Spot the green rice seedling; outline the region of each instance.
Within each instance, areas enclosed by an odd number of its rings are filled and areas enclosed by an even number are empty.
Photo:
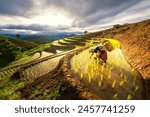
[[[92,79],[91,75],[90,73],[88,76],[88,80],[90,84]]]
[[[78,62],[77,66],[79,69],[81,65],[82,67],[82,63],[80,62]]]
[[[127,100],[131,100],[132,98],[133,97],[129,94],[128,93]]]
[[[128,82],[128,80],[127,75],[126,77],[125,74],[123,78],[124,82]]]
[[[91,69],[91,77],[94,78],[94,71],[95,70]]]
[[[78,71],[78,67],[74,67],[76,68],[74,69],[76,74]]]
[[[116,61],[116,66],[119,67],[119,63],[120,62]]]
[[[111,73],[109,71],[108,78],[109,80],[111,77]]]
[[[101,71],[103,74],[104,68],[104,63],[101,67]]]
[[[135,86],[136,82],[136,75],[133,79],[133,81],[132,85]]]
[[[132,74],[133,82],[132,84],[134,87],[137,79],[135,71],[136,70],[132,71]]]
[[[111,74],[111,73],[114,68],[114,66],[112,64],[109,69],[109,73]]]
[[[77,56],[78,55],[74,54],[73,59],[73,61],[76,61]]]
[[[99,78],[98,80],[98,84],[99,88],[101,88],[103,79]]]
[[[96,71],[97,69],[97,65],[95,61],[94,63],[93,70]]]
[[[135,69],[133,67],[131,71],[132,71],[133,74],[135,71]]]
[[[130,69],[131,67],[127,62],[127,68]]]
[[[124,69],[121,69],[120,72],[120,77],[122,78],[124,74]]]
[[[80,76],[80,80],[84,79],[83,78],[83,75],[81,71]]]
[[[96,67],[96,71],[99,73],[100,72],[98,64]]]
[[[98,69],[99,64],[99,60],[97,58],[96,65]]]
[[[100,75],[100,79],[103,79],[103,76],[105,75],[101,74]]]
[[[102,86],[103,78],[103,74],[100,74],[100,78],[98,80],[98,86],[101,87]]]
[[[116,94],[114,94],[112,99],[115,100],[117,100],[118,94],[117,92]]]
[[[111,77],[111,69],[109,67],[108,74],[108,76],[107,76],[109,80]]]
[[[110,70],[112,71],[114,67],[113,63],[112,65],[111,63]]]
[[[125,83],[124,80],[122,80],[119,85],[121,86]]]
[[[114,80],[112,84],[112,88],[114,88],[116,83],[116,80]]]
[[[139,86],[137,86],[134,88],[133,95],[135,95],[135,94],[139,88]]]
[[[84,70],[84,73],[87,74],[88,72],[88,68],[89,68],[88,64],[87,64]]]
[[[107,76],[109,80],[111,77],[111,72],[112,68],[110,66],[108,69],[108,75]]]
[[[106,67],[105,70],[108,74],[109,71],[109,67]]]

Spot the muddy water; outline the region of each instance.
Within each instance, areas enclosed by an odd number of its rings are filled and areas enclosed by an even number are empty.
[[[60,60],[63,56],[59,56],[59,57],[54,58],[40,63],[31,67],[30,67],[23,71],[23,77],[25,78],[22,78],[27,80],[25,81],[30,81],[31,79],[31,81],[38,77],[42,76],[46,74],[55,68],[56,68]]]
[[[72,71],[77,79],[81,80],[81,82],[85,84],[91,91],[95,93],[103,99],[124,99],[122,100],[131,99],[145,99],[145,93],[143,79],[139,73],[133,68],[128,63],[123,55],[121,50],[120,49],[116,49],[108,53],[108,59],[106,64],[105,64],[98,60],[95,60],[93,56],[90,60],[90,55],[87,50],[84,51],[79,54],[74,56],[71,60],[71,66]]]

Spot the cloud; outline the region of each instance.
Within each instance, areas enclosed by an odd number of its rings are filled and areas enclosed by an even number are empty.
[[[12,16],[23,16],[27,17],[27,16],[32,14],[32,8],[34,7],[34,3],[33,0],[0,0],[0,13],[1,15]]]
[[[0,26],[0,30],[4,32],[11,31],[13,31],[15,33],[20,30],[22,32],[28,32],[26,31],[30,32],[31,32],[31,31],[35,33],[38,33],[43,32],[41,33],[48,32],[62,32],[66,30],[67,30],[71,29],[67,26],[55,26],[41,25],[34,24],[32,25],[6,25]]]
[[[40,31],[44,32],[53,31],[75,31],[90,30],[94,30],[109,27],[117,23],[121,23],[138,21],[142,20],[147,19],[150,17],[150,0],[1,0],[0,3],[0,20],[1,18],[0,30],[6,31],[11,30],[20,31],[18,30],[40,32]],[[68,20],[68,25],[60,25],[52,26],[52,18],[45,16],[49,16],[46,14],[55,14],[59,15],[59,14],[63,15],[68,18],[65,19],[69,19],[71,19],[71,24]],[[43,22],[48,20],[49,24],[46,25],[44,24],[48,22]],[[64,20],[66,21],[64,24],[67,22],[67,20]],[[58,21],[61,20],[60,18]],[[35,19],[37,18],[38,20]]]
[[[136,4],[142,0],[45,0],[45,4],[48,6],[50,5],[51,7],[58,8],[58,9],[67,13],[71,16],[69,17],[73,17],[75,18],[72,24],[72,26],[77,27],[86,27],[86,26],[95,24],[99,21],[107,17],[110,17],[118,14]]]
[[[126,9],[130,8],[132,5],[137,4],[137,3],[142,0],[1,0],[0,3],[0,14],[4,15],[21,16],[31,16],[37,14],[35,15],[45,12],[47,12],[47,9],[53,9],[57,11],[58,12],[64,12],[62,13],[67,14],[71,17],[73,17],[75,18],[74,25],[79,24],[84,21],[85,22],[88,24],[96,22],[101,19],[105,18],[106,17],[113,16],[121,12]],[[81,21],[80,20],[79,22],[80,18],[82,18]]]
[[[150,18],[150,1],[148,0],[143,0],[138,3],[127,9],[116,15],[110,17],[104,18],[106,19],[101,20],[101,23],[106,25],[107,23],[107,25],[109,24],[114,25],[112,24],[117,24],[130,23],[137,22],[148,19]],[[100,25],[100,22],[98,22],[99,23]]]

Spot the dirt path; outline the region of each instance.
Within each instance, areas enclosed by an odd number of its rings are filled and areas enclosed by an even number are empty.
[[[77,79],[80,79],[82,83],[89,87],[90,90],[99,96],[103,99],[145,99],[144,86],[143,80],[139,73],[133,68],[128,63],[123,55],[121,50],[120,49],[116,49],[108,53],[108,59],[107,64],[103,64],[94,59],[94,57],[90,59],[90,55],[88,52],[88,50],[86,50],[77,55],[73,55],[75,56],[71,59],[71,67],[72,71]]]

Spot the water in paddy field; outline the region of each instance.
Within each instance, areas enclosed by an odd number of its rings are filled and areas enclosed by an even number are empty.
[[[53,54],[48,52],[42,51],[41,55],[40,57],[40,53],[35,53],[34,55],[22,58],[18,60],[13,62],[8,66],[4,69],[0,71],[0,79],[4,79],[5,78],[10,77],[17,71],[21,68],[21,65],[28,63],[35,60],[44,58],[48,56],[53,55]],[[35,72],[36,74],[36,71]]]
[[[31,79],[31,81],[38,77],[42,76],[48,73],[55,68],[56,68],[60,60],[63,56],[60,56],[52,59],[50,59],[46,61],[44,61],[28,68],[23,71],[23,77],[25,78],[22,78],[27,80],[25,81],[30,81]]]
[[[93,92],[99,96],[103,99],[144,99],[145,94],[143,93],[144,91],[143,79],[142,78],[137,71],[133,68],[128,63],[125,59],[122,53],[121,49],[116,49],[110,52],[106,52],[108,53],[108,59],[106,64],[94,59],[94,57],[93,56],[90,60],[90,53],[86,50],[77,55],[73,55],[75,56],[71,59],[72,70],[74,73],[77,79],[80,79],[82,83],[83,83]]]

